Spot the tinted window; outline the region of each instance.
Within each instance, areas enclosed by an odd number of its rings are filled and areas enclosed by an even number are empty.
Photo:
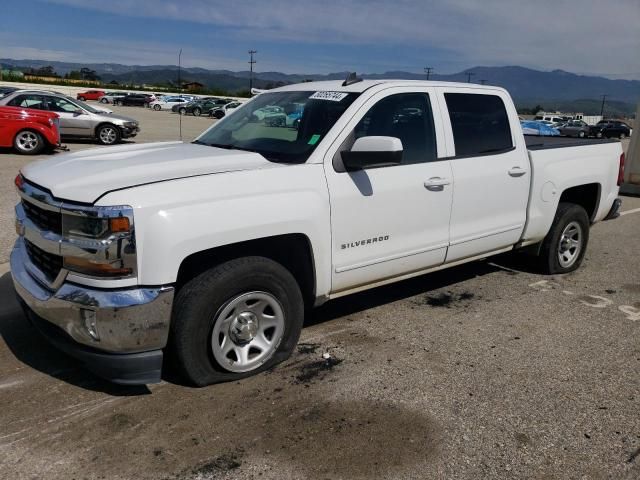
[[[49,110],[56,112],[74,112],[79,110],[78,106],[62,98],[56,97],[46,97],[48,104]]]
[[[513,147],[509,121],[504,103],[500,97],[492,95],[445,93],[445,97],[452,126],[456,152],[456,156],[469,156],[489,153],[507,149]]]
[[[46,109],[44,105],[42,97],[37,95],[19,95],[13,99],[8,102],[8,106],[13,106],[20,107],[38,109],[44,110]]]
[[[371,108],[354,129],[355,139],[367,136],[386,136],[399,138],[403,146],[403,153],[402,164],[410,164],[430,161],[436,159],[437,155],[435,133],[429,98],[427,94],[417,93],[407,93],[388,96],[380,101]]]

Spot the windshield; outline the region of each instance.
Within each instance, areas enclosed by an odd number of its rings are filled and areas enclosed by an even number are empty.
[[[270,161],[290,163],[304,163],[334,124],[359,95],[359,93],[299,91],[286,91],[284,92],[264,93],[235,110],[233,115],[227,116],[197,138],[194,142],[216,147],[251,151],[259,153]]]
[[[74,99],[70,97],[65,97],[66,99],[88,111],[91,113],[104,113],[98,110],[97,110],[86,103],[82,101]]]

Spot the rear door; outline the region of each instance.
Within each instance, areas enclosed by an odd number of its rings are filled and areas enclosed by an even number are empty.
[[[516,134],[521,131],[517,121],[518,116],[508,95],[503,90],[475,89],[444,87],[439,90],[439,97],[443,114],[448,141],[449,153],[455,186],[452,207],[450,229],[450,245],[446,261],[451,262],[507,247],[519,241],[525,225],[530,181],[530,165],[523,136]]]
[[[372,96],[359,110],[329,149],[325,158],[325,169],[330,195],[333,262],[332,289],[334,293],[377,281],[400,276],[442,264],[445,258],[449,234],[449,219],[453,189],[450,162],[445,159],[444,133],[437,103],[433,101],[434,89],[425,88],[420,91],[412,87],[386,89]],[[351,148],[356,139],[368,136],[389,136],[399,138],[403,145],[403,156],[401,164],[348,172],[344,169],[340,152]]]

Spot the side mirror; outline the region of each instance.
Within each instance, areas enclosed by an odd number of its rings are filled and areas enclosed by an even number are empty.
[[[78,109],[73,112],[74,116],[77,116],[85,114],[84,110]]]
[[[342,161],[346,170],[350,171],[396,165],[400,164],[402,160],[403,148],[401,140],[395,137],[377,136],[369,136],[357,139],[354,143],[350,151],[345,151],[341,152]]]

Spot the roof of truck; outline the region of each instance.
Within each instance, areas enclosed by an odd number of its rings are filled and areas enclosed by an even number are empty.
[[[373,79],[371,80],[362,80],[358,82],[343,86],[343,80],[306,82],[283,86],[269,91],[327,91],[350,92],[360,93],[372,87],[384,84],[390,86],[406,86],[443,87],[452,87],[482,89],[493,90],[503,88],[494,86],[465,83],[434,81],[420,80],[386,79]]]

